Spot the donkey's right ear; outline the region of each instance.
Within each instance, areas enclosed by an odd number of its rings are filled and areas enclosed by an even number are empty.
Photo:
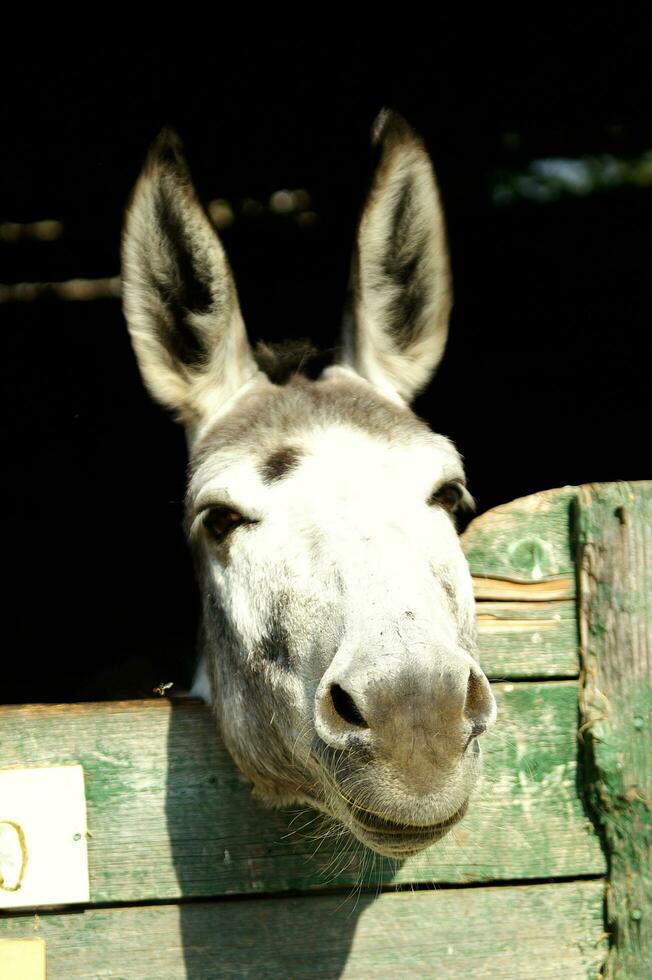
[[[236,289],[222,245],[197,199],[177,135],[165,129],[152,147],[127,209],[122,245],[123,306],[136,356],[146,386],[155,399],[175,412],[190,427],[226,400],[257,371],[240,312]]]
[[[436,181],[430,160],[421,140],[402,117],[385,109],[376,119],[372,140],[380,155],[370,193],[360,221],[352,272],[352,308],[347,317],[344,339],[344,363],[390,395],[409,402],[425,387],[442,358],[446,342],[452,298],[449,263],[443,215]]]

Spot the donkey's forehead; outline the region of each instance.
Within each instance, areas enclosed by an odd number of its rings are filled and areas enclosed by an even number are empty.
[[[346,425],[388,442],[404,442],[409,438],[432,435],[430,429],[405,406],[391,401],[370,384],[347,369],[330,369],[314,382],[296,374],[287,385],[272,384],[264,375],[260,375],[258,381],[245,387],[233,401],[228,412],[219,415],[213,424],[204,425],[198,441],[193,448],[191,465],[197,465],[214,452],[234,448],[239,454],[278,444],[279,439],[325,425]]]
[[[446,476],[452,478],[462,473],[460,457],[447,437],[435,434],[405,406],[393,403],[366,382],[345,371],[338,371],[314,382],[298,377],[283,388],[264,381],[245,392],[234,404],[230,411],[208,426],[193,448],[190,464],[190,475],[195,488],[223,469],[246,460],[255,465],[264,483],[274,483],[293,470],[305,452],[326,451],[330,457],[341,451],[343,457],[355,454],[365,441],[373,448],[393,449],[399,455],[417,451],[422,463],[428,458],[439,463]]]

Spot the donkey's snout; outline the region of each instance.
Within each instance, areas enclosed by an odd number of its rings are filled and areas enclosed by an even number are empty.
[[[461,757],[471,740],[485,732],[495,722],[496,706],[489,682],[479,666],[465,654],[456,654],[444,665],[413,665],[382,677],[368,665],[327,672],[319,686],[315,700],[315,724],[318,735],[333,748],[346,748],[352,735],[361,736],[372,744],[379,756],[393,756],[401,745],[415,745],[415,735],[434,749],[439,758],[452,760]]]

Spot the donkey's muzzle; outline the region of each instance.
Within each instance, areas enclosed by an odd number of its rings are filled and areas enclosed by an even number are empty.
[[[348,748],[354,735],[356,744],[365,744],[379,761],[389,762],[410,781],[424,785],[412,787],[416,793],[430,793],[429,772],[454,768],[474,740],[486,731],[495,721],[496,705],[488,680],[477,663],[463,651],[455,652],[444,657],[434,658],[432,663],[384,664],[384,674],[368,662],[342,664],[338,669],[337,656],[320,682],[315,699],[315,727],[319,738],[334,750]]]

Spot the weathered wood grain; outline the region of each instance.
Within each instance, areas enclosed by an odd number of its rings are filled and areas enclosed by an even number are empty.
[[[500,715],[496,730],[483,738],[486,775],[463,822],[444,841],[400,866],[372,854],[347,836],[328,837],[328,823],[310,809],[292,814],[266,810],[257,803],[219,742],[209,711],[195,701],[172,704],[166,701],[110,703],[83,705],[8,707],[0,708],[0,767],[78,762],[84,766],[90,831],[89,858],[92,900],[106,902],[323,888],[328,882],[346,884],[362,881],[449,882],[549,877],[604,872],[604,858],[576,793],[576,683],[570,682],[495,685]]]
[[[610,880],[607,908],[613,943],[607,970],[608,976],[647,980],[652,976],[652,632],[652,482],[581,487],[578,502],[578,532],[581,605],[581,643],[584,677],[581,699],[582,731],[594,767],[589,785],[591,801],[603,829],[610,856]]]
[[[486,673],[492,680],[507,679],[523,679],[535,677],[577,677],[579,672],[577,608],[573,600],[556,602],[480,602],[476,603],[479,648],[481,663]]]
[[[462,536],[462,544],[471,568],[477,605],[479,646],[482,665],[492,679],[517,679],[549,677],[577,677],[579,667],[578,642],[576,618],[574,558],[571,552],[571,507],[577,492],[573,486],[525,497],[498,507],[474,520]]]
[[[566,580],[556,594],[543,593],[538,597],[548,599],[564,598],[573,594],[574,572],[574,556],[571,550],[569,528],[571,509],[578,490],[574,487],[565,487],[528,496],[497,507],[473,520],[462,536],[462,544],[473,576],[487,580],[497,580],[534,585],[553,580]],[[525,594],[488,595],[489,584],[479,585],[481,593],[476,592],[477,598],[526,598]],[[529,591],[532,598],[537,598],[537,589]]]
[[[447,978],[548,978],[571,980],[596,977],[606,954],[602,918],[603,884],[600,880],[525,887],[494,887],[355,896],[328,896],[117,909],[0,921],[0,936],[41,936],[47,941],[48,980],[77,980],[98,977],[126,980],[204,980],[221,977],[256,978],[346,978],[360,980],[409,976]]]

